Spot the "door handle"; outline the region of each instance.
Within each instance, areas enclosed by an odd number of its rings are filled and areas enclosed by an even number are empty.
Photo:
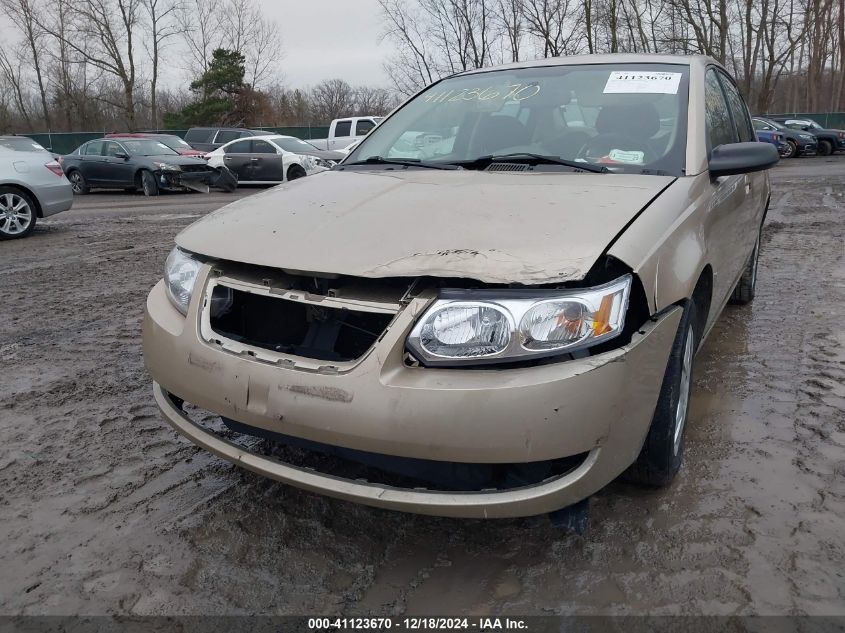
[[[225,156],[224,159],[224,161],[228,161],[232,160],[232,157],[228,156]]]
[[[258,162],[260,159],[256,157],[252,157],[250,160],[252,161],[250,162]]]

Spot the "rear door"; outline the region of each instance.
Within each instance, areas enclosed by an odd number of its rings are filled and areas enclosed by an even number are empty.
[[[79,169],[86,181],[90,184],[102,184],[102,164],[104,160],[102,153],[104,141],[98,140],[86,143],[80,150],[80,158]]]
[[[195,149],[203,151],[211,151],[215,148],[212,142],[216,130],[212,128],[190,128],[185,136],[185,141]]]
[[[242,137],[240,130],[227,130],[218,130],[212,143],[212,148],[218,148],[225,144]]]
[[[332,150],[342,148],[351,143],[354,139],[352,136],[352,119],[346,119],[344,120],[338,120],[334,122],[334,126],[331,137],[328,141],[328,149]]]
[[[284,178],[284,173],[283,156],[274,145],[264,140],[259,139],[251,140],[252,146],[251,145],[252,180],[258,181],[281,182]]]
[[[251,141],[247,139],[235,142],[224,148],[224,165],[234,173],[236,174],[240,182],[248,181],[252,181]]]

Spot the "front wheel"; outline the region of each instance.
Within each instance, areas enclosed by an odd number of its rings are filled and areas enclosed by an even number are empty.
[[[287,177],[288,181],[294,180],[303,177],[307,175],[304,169],[299,165],[292,165],[288,170]]]
[[[697,345],[696,335],[698,318],[695,303],[687,301],[672,348],[651,425],[639,456],[623,477],[629,481],[646,486],[657,487],[667,486],[672,482],[682,463],[685,433],[692,383],[693,361]]]
[[[26,194],[19,190],[9,187],[0,187],[0,240],[23,238],[34,230],[37,217],[33,200]]]
[[[822,156],[830,156],[833,152],[833,146],[831,142],[823,139],[819,140],[818,147],[818,153]]]
[[[147,170],[143,170],[140,176],[142,189],[145,196],[155,196],[159,195],[159,188],[153,173]]]
[[[798,147],[796,142],[792,140],[787,140],[787,148],[783,154],[783,158],[792,158],[798,155]]]

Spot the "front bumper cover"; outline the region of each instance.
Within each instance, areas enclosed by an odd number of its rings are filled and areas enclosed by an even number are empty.
[[[624,347],[592,357],[541,366],[506,369],[438,369],[405,367],[402,356],[406,335],[424,306],[412,304],[405,308],[375,347],[347,373],[325,374],[284,367],[213,347],[199,337],[198,290],[185,318],[172,307],[160,282],[149,295],[144,325],[144,361],[154,379],[154,396],[167,421],[188,439],[223,458],[268,477],[308,490],[370,505],[420,513],[461,517],[507,517],[539,514],[570,505],[598,491],[628,467],[637,456],[649,427],[681,311],[676,306],[646,324]],[[351,481],[303,469],[246,451],[195,424],[168,398],[168,393],[204,409],[260,429],[322,443],[401,457],[466,462],[530,462],[590,453],[581,466],[561,477],[523,488],[485,492],[433,492]]]

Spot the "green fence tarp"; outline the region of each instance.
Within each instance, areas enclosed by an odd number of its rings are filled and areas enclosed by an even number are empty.
[[[824,128],[833,129],[845,129],[845,112],[813,113],[793,113],[775,113],[762,115],[768,117],[792,117],[798,119],[810,119],[816,122]]]
[[[22,135],[31,138],[45,147],[58,154],[68,154],[87,141],[103,137],[107,132],[76,132],[72,133],[37,133]],[[263,127],[251,129],[265,130],[269,134],[277,134],[297,137],[303,139],[319,139],[328,137],[329,126],[295,126],[293,127]],[[183,138],[188,130],[156,130],[151,132],[173,134]]]

